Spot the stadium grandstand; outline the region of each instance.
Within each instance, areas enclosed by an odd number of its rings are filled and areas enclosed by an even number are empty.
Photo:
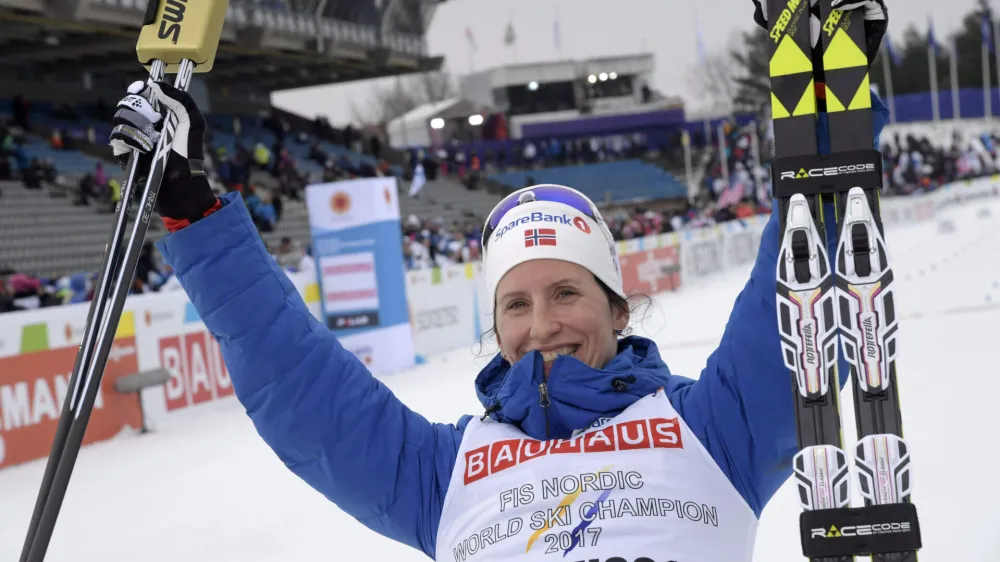
[[[89,286],[90,273],[99,266],[122,176],[106,145],[115,104],[127,84],[141,76],[133,50],[146,4],[124,0],[71,0],[64,2],[1,0],[0,9],[0,135],[3,145],[0,161],[0,264],[5,276],[63,278]],[[424,32],[439,2],[435,0],[347,1],[340,0],[245,2],[230,3],[214,72],[196,76],[190,90],[209,116],[211,165],[220,190],[240,189],[254,208],[262,233],[270,246],[287,237],[302,243],[308,236],[304,207],[298,194],[308,181],[400,171],[402,161],[378,146],[372,135],[355,128],[339,129],[270,107],[271,91],[437,70],[443,58],[427,56]],[[149,234],[152,242],[165,232],[153,228]]]
[[[627,239],[770,212],[769,135],[766,115],[731,115],[710,119],[689,119],[683,101],[652,88],[653,54],[507,65],[462,76],[455,96],[418,107],[383,124],[357,123],[341,128],[272,106],[272,91],[441,71],[444,57],[428,55],[425,33],[439,3],[431,0],[276,0],[249,2],[231,1],[214,71],[195,77],[190,90],[209,118],[207,164],[217,192],[240,191],[269,249],[290,271],[311,267],[308,215],[302,192],[306,185],[348,178],[392,175],[399,179],[405,263],[412,270],[477,260],[481,219],[505,193],[533,183],[561,183],[579,188],[602,206],[617,239]],[[0,159],[0,310],[87,300],[112,222],[123,175],[106,145],[115,104],[126,85],[139,76],[133,49],[145,6],[131,0],[0,0]],[[940,143],[942,135],[917,128],[890,128],[884,137],[887,193],[907,193],[995,171],[993,139],[974,123]],[[136,293],[178,286],[151,246],[166,232],[153,220],[133,287]]]

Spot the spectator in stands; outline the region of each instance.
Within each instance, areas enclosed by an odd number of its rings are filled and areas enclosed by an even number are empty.
[[[144,241],[137,263],[135,274],[135,278],[141,282],[143,286],[152,287],[159,284],[162,277],[158,270],[155,257],[155,249],[152,241]]]
[[[412,270],[419,269],[416,265],[413,254],[412,249],[413,240],[411,236],[404,235],[402,239],[403,261],[405,270]]]
[[[106,173],[102,162],[97,162],[95,166],[95,170],[94,177],[96,184],[100,187],[106,185],[108,181],[108,177]]]
[[[13,292],[5,282],[0,278],[0,313],[11,312],[19,310],[23,310],[19,306],[15,305],[13,299]]]
[[[88,282],[87,276],[83,274],[74,274],[74,275],[63,277],[56,282],[56,290],[55,295],[61,304],[73,304],[83,302],[87,302],[90,289]]]
[[[469,169],[464,178],[462,183],[465,185],[468,190],[473,191],[477,189],[478,184],[480,177],[480,173],[481,161],[477,155],[473,155]]]
[[[333,160],[326,160],[322,174],[322,181],[325,183],[333,182],[342,177],[342,171],[337,168]]]
[[[109,195],[109,212],[115,212],[121,197],[120,184],[118,181],[112,178],[113,179],[107,180],[107,186],[106,190]]]
[[[309,146],[308,159],[316,163],[321,166],[324,166],[329,159],[327,152],[322,148],[320,142],[314,139]]]
[[[254,147],[253,154],[253,162],[259,169],[267,170],[272,159],[271,151],[261,142],[257,141]]]
[[[12,111],[15,123],[23,130],[28,131],[31,129],[29,121],[29,111],[30,105],[26,98],[22,94],[18,93],[12,100]]]
[[[43,179],[46,182],[53,185],[59,183],[58,174],[53,161],[51,157],[44,157],[40,163]]]
[[[25,170],[28,166],[29,162],[27,154],[24,150],[23,145],[23,131],[13,127],[6,127],[5,130],[0,130],[0,151],[8,156],[13,157],[17,166],[19,172]]]
[[[43,173],[40,162],[37,158],[32,158],[29,166],[22,171],[22,180],[25,187],[29,189],[42,189]]]
[[[86,173],[80,178],[76,194],[77,196],[73,204],[78,206],[85,205],[89,205],[90,200],[98,197],[97,185],[92,173]]]
[[[233,176],[232,180],[234,185],[233,189],[243,190],[250,183],[250,175],[252,168],[252,164],[253,156],[247,146],[241,143],[237,145],[236,155],[231,164]]]
[[[226,186],[227,190],[233,190],[232,185],[234,182],[233,166],[224,150],[217,151],[216,162],[216,173],[219,180]]]
[[[53,299],[46,291],[44,286],[40,279],[23,273],[16,273],[7,278],[7,282],[14,304],[21,309],[27,310],[31,310],[46,306],[50,306],[54,304]]]
[[[251,186],[250,191],[250,195],[246,197],[245,201],[252,219],[260,232],[273,232],[277,219],[277,215],[272,200],[271,194],[264,188],[257,186]]]
[[[285,269],[297,270],[302,260],[304,254],[292,240],[290,237],[283,237],[278,247],[275,251],[275,257],[280,266]]]
[[[272,191],[267,191],[270,195],[270,203],[274,210],[275,222],[280,221],[283,214],[283,201],[281,195]]]
[[[102,122],[111,122],[113,114],[105,99],[101,97],[99,97],[95,105],[95,113],[98,120]]]
[[[169,264],[165,263],[161,266],[161,271],[163,279],[157,290],[160,292],[166,292],[170,291],[183,290],[183,288]]]
[[[13,168],[9,159],[7,155],[0,151],[0,180],[8,180],[13,179],[14,175]]]
[[[342,145],[346,148],[350,148],[356,140],[357,134],[355,130],[352,125],[348,124],[343,130],[342,137]]]
[[[435,267],[435,263],[432,255],[430,237],[413,238],[410,244],[411,261],[413,269],[427,269]]]
[[[64,148],[62,134],[59,128],[55,128],[51,131],[50,138],[50,145],[53,149],[57,150],[61,150]]]

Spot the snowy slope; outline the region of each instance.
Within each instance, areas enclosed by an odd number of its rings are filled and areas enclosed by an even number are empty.
[[[230,401],[183,413],[147,436],[126,435],[82,450],[47,561],[262,562],[354,559],[408,561],[425,559],[421,553],[384,539],[361,526],[288,472],[259,438],[237,402]],[[981,202],[947,212],[959,227],[953,234],[938,234],[936,223],[897,228],[888,234],[898,276],[901,317],[901,390],[907,434],[914,461],[914,493],[924,531],[924,560],[985,560],[1000,549],[1000,539],[992,529],[1000,518],[1000,494],[989,472],[1000,456],[989,441],[994,396],[1000,396],[1000,347],[996,341],[1000,309],[1000,202],[989,203],[992,219],[977,218]],[[639,331],[656,339],[673,373],[695,377],[721,336],[731,305],[746,279],[749,269],[713,279],[697,288],[661,295]],[[481,411],[472,386],[475,373],[489,359],[475,346],[439,357],[408,372],[384,380],[411,408],[436,421],[455,422],[460,415]],[[17,560],[44,466],[44,460],[0,471],[0,560]],[[762,562],[802,560],[797,531],[798,508],[792,485],[786,485],[764,510],[755,555]],[[844,395],[845,436],[853,441],[853,408],[848,395]]]

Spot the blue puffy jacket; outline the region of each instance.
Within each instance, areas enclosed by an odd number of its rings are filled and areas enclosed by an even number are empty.
[[[464,416],[456,425],[432,423],[406,407],[310,313],[289,279],[267,252],[246,209],[235,192],[224,197],[222,210],[160,241],[158,245],[210,331],[219,342],[238,397],[262,437],[292,471],[371,530],[419,549],[433,558],[438,524],[463,432],[472,416]],[[612,417],[640,398],[663,386],[672,404],[757,515],[790,473],[797,444],[789,374],[782,363],[776,317],[775,274],[779,235],[775,219],[767,223],[751,277],[737,299],[718,349],[710,356],[698,380],[672,375],[651,340],[635,337],[622,339],[617,356],[603,369],[592,369],[571,358],[559,358],[549,381],[548,433],[552,437],[565,437],[603,417]],[[542,377],[541,358],[536,351],[510,367],[497,356],[478,376],[474,386],[486,410],[498,421],[515,424],[534,439],[546,439],[546,420],[536,392]],[[875,97],[876,131],[880,133],[888,112]],[[628,382],[625,392],[615,389],[615,379]],[[833,229],[827,232],[832,254]],[[842,382],[848,370],[841,366]]]

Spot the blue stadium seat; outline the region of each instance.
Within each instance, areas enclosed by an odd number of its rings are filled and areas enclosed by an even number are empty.
[[[525,187],[526,178],[530,176],[537,183],[554,183],[570,186],[582,192],[599,204],[610,198],[613,203],[625,203],[631,201],[683,198],[687,196],[687,188],[670,173],[654,165],[638,160],[627,160],[591,164],[499,173],[489,176],[494,180],[509,186],[514,189]]]
[[[98,162],[104,161],[75,150],[56,150],[46,141],[32,139],[23,145],[26,154],[29,158],[51,158],[55,167],[60,173],[73,174],[93,173]],[[118,165],[104,162],[105,172],[110,174],[118,169]]]
[[[31,101],[31,123],[47,128],[58,128],[64,131],[64,137],[70,131],[80,132],[92,127],[99,143],[105,142],[111,131],[111,126],[98,118],[92,108],[76,107],[81,119],[72,121],[57,119],[49,115],[53,108],[53,103]],[[52,149],[46,140],[32,140],[25,148],[27,156],[42,158],[51,157],[56,167],[61,173],[78,174],[94,171],[98,159],[79,152]],[[231,156],[236,150],[236,138],[233,131],[234,115],[210,114],[205,118],[213,132],[211,144],[213,148],[224,147]],[[259,120],[242,118],[242,138],[245,143],[263,142],[269,149],[276,141],[274,133],[260,125]],[[286,147],[295,159],[299,170],[309,174],[322,172],[322,165],[308,159],[309,146],[289,137]],[[364,155],[324,141],[320,146],[336,161],[344,157],[354,169],[363,164],[376,165],[377,161],[370,155]],[[118,176],[118,167],[106,163],[105,172],[112,176]],[[391,170],[397,175],[402,175],[402,166],[394,165]],[[0,107],[10,107],[10,100],[0,100]]]

